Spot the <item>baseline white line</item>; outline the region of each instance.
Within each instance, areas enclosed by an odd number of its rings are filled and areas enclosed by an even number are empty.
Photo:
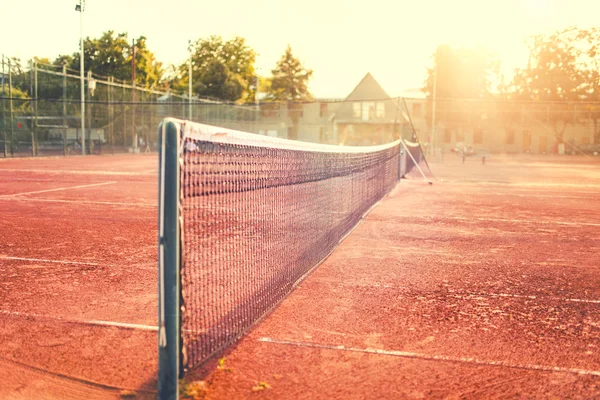
[[[92,187],[103,186],[118,183],[115,181],[111,181],[109,182],[105,182],[93,184],[73,186],[69,187],[58,188],[45,190],[26,192],[24,192],[13,194],[4,195],[0,196],[4,198],[24,195],[33,194],[52,192],[59,191]]]
[[[32,198],[6,197],[6,198],[0,196],[0,200],[11,201],[36,202],[45,202],[68,203],[84,204],[101,205],[131,206],[136,207],[158,207],[158,205],[149,203],[136,203],[114,202],[91,201],[77,200],[51,199]]]
[[[369,348],[358,348],[348,347],[341,345],[337,346],[305,342],[299,342],[275,339],[264,337],[257,340],[260,342],[301,347],[362,353],[392,356],[433,361],[437,361],[472,364],[507,368],[531,370],[568,373],[581,375],[600,376],[600,371],[577,368],[572,368],[534,364],[518,364],[504,361],[484,360],[468,357],[460,357],[437,355],[394,350],[385,350]]]
[[[72,261],[58,260],[53,260],[41,259],[31,258],[19,257],[15,257],[0,255],[0,260],[7,260],[30,261],[36,262],[53,263],[65,264],[82,265],[89,265],[96,266],[101,265],[97,263],[85,262]]]
[[[114,327],[128,329],[150,331],[159,331],[157,326],[138,324],[99,320],[77,320],[59,317],[52,317],[43,315],[4,310],[0,310],[0,314],[9,316],[27,318],[32,318],[42,320],[56,321],[73,324],[103,326]]]

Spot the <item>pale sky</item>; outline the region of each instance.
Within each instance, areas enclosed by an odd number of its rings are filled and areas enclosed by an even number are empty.
[[[344,98],[367,72],[371,72],[390,95],[403,95],[407,89],[421,87],[436,47],[442,43],[467,46],[484,45],[499,56],[504,71],[509,72],[526,62],[525,37],[540,32],[550,32],[570,26],[591,27],[597,25],[600,8],[600,0],[370,0],[366,1],[350,0],[225,0],[88,0],[84,16],[84,35],[96,37],[106,30],[129,33],[130,38],[145,35],[148,39],[148,45],[161,62],[179,64],[186,59],[188,40],[218,34],[227,39],[237,35],[246,38],[248,44],[258,52],[257,66],[261,75],[268,75],[289,42],[297,58],[315,72],[310,89],[317,98]],[[74,9],[79,0],[0,0],[3,16],[0,25],[0,53],[25,59],[37,56],[53,59],[59,54],[70,54],[78,50],[79,32],[79,13]]]

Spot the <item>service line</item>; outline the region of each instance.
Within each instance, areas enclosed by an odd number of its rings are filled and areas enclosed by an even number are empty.
[[[93,184],[65,187],[52,189],[42,190],[38,191],[24,192],[13,194],[1,195],[0,198],[8,198],[16,196],[51,192],[68,190],[93,187],[109,185],[118,183],[115,181],[111,181],[109,182],[105,182]]]
[[[507,368],[567,373],[573,374],[593,376],[600,376],[600,371],[577,368],[572,368],[534,364],[520,364],[503,361],[489,360],[483,360],[471,357],[460,357],[428,354],[395,350],[388,350],[368,348],[357,348],[340,345],[330,345],[324,344],[273,339],[266,337],[257,339],[260,342],[282,345],[340,351],[392,356],[433,361],[461,363]]]

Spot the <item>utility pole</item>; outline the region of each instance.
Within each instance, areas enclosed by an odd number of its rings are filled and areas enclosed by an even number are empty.
[[[132,86],[133,90],[132,97],[132,124],[133,146],[134,152],[136,152],[138,145],[138,141],[136,125],[136,107],[137,95],[136,90],[137,92],[136,85],[136,53],[135,38],[132,41]]]

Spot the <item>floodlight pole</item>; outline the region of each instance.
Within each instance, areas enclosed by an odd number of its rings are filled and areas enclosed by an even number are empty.
[[[85,5],[85,0],[79,0],[79,3],[75,10],[80,12],[80,87],[81,109],[81,137],[82,155],[86,155],[85,144],[85,90],[84,67],[84,50],[83,27],[83,13]]]

